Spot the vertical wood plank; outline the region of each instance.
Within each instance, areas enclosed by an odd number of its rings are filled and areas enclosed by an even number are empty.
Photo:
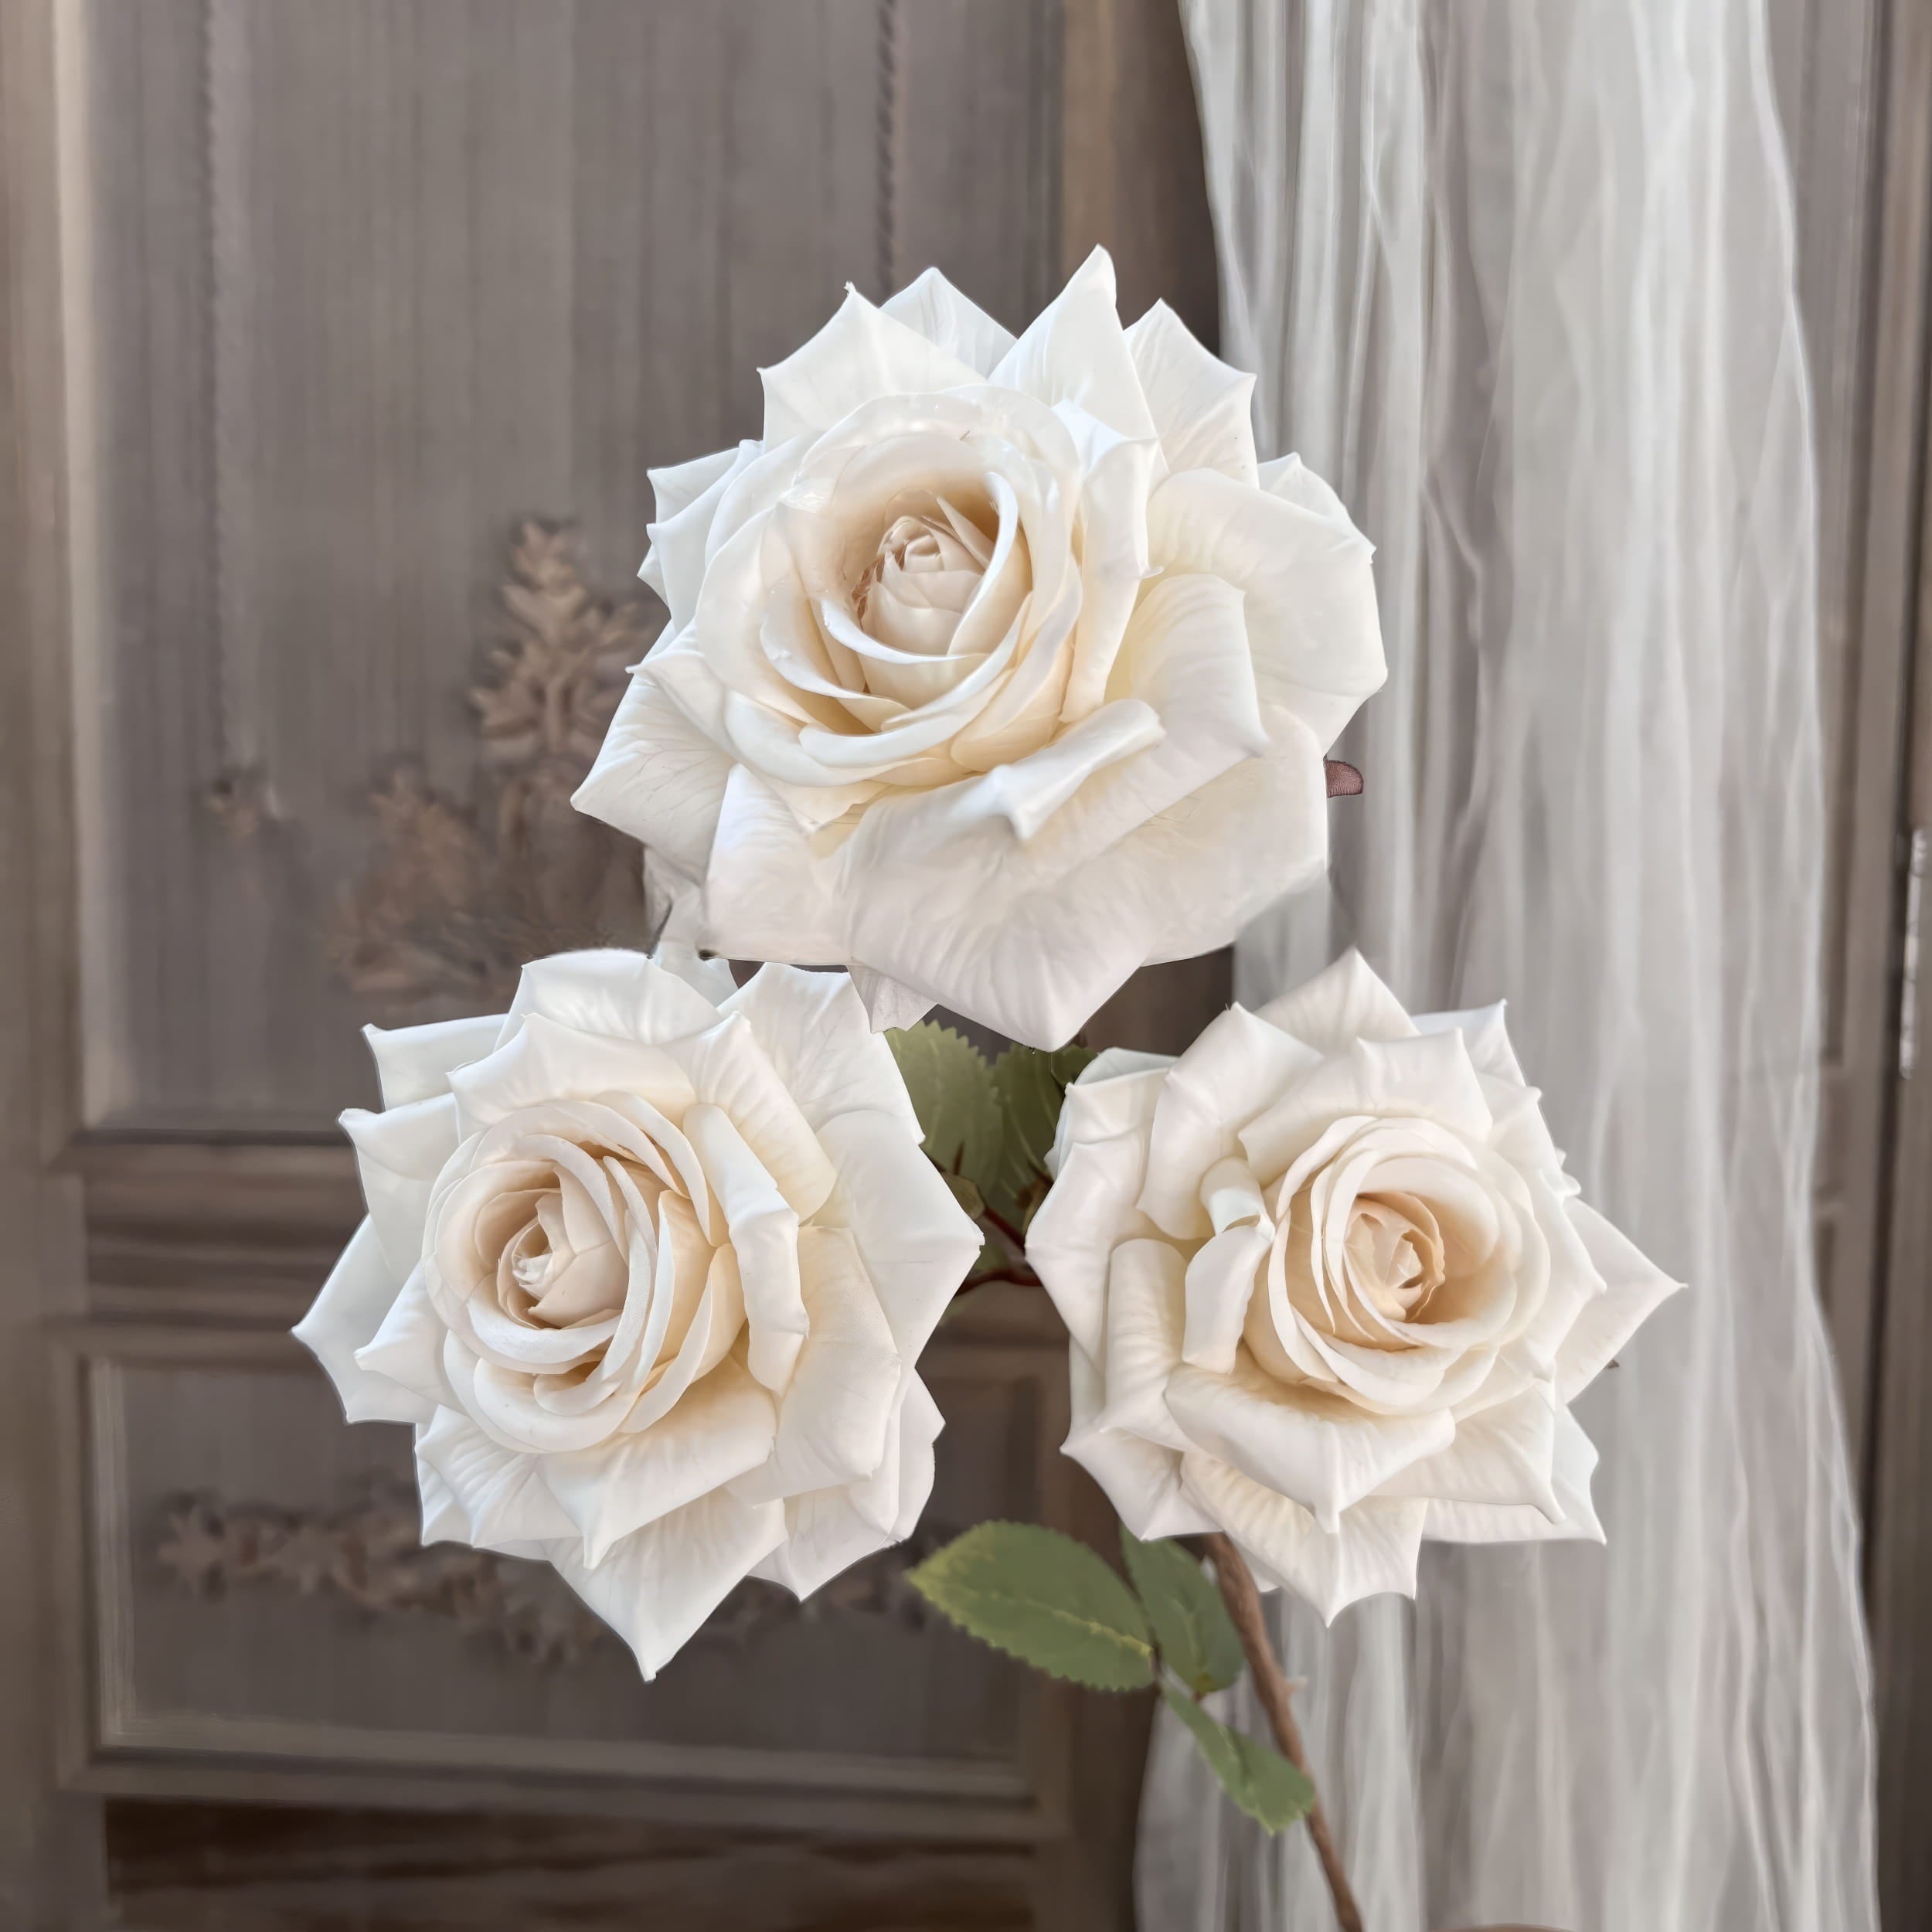
[[[58,1598],[54,1553],[62,1529],[49,1451],[54,1427],[46,1325],[77,1308],[83,1270],[79,1203],[72,1183],[49,1175],[48,1163],[80,1116],[75,992],[78,934],[73,868],[67,564],[68,423],[64,404],[66,269],[85,211],[61,200],[63,120],[84,72],[84,22],[56,0],[25,0],[0,9],[0,538],[9,560],[0,587],[0,886],[9,915],[0,925],[0,1222],[9,1232],[0,1255],[0,1574],[8,1580],[0,1594],[0,1921],[28,1927],[104,1919],[98,1804],[53,1792],[56,1632],[79,1608]]]

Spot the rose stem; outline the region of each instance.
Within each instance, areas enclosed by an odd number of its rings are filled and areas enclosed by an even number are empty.
[[[1291,1689],[1274,1654],[1253,1576],[1235,1545],[1223,1533],[1211,1532],[1203,1539],[1220,1590],[1245,1653],[1259,1696],[1281,1751],[1312,1782],[1312,1776],[1300,1730],[1291,1709]],[[1306,1815],[1306,1821],[1332,1896],[1341,1932],[1363,1932],[1363,1922],[1318,1796]]]

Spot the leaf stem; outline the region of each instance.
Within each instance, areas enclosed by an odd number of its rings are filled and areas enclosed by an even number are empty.
[[[1281,1752],[1308,1778],[1314,1780],[1301,1735],[1291,1709],[1291,1689],[1272,1651],[1253,1576],[1236,1546],[1228,1537],[1217,1531],[1203,1539],[1219,1588],[1253,1676],[1256,1689]],[[1363,1932],[1363,1922],[1318,1797],[1306,1814],[1306,1821],[1332,1898],[1340,1932]]]

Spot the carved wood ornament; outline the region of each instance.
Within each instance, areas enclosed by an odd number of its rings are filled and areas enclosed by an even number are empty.
[[[577,533],[532,520],[523,522],[509,553],[511,574],[500,591],[512,634],[490,651],[485,678],[470,690],[482,751],[474,803],[467,805],[432,787],[414,767],[400,766],[370,795],[378,825],[378,853],[359,881],[345,892],[330,938],[330,960],[342,982],[374,1008],[389,1012],[439,1007],[474,1012],[506,1003],[523,962],[547,952],[604,944],[641,944],[648,937],[640,866],[631,842],[572,808],[569,800],[592,762],[624,686],[627,668],[645,655],[655,629],[643,599],[613,603],[594,597],[581,580]]]

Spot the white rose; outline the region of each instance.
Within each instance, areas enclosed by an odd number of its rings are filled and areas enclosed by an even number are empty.
[[[1252,379],[1209,355],[1164,304],[1123,330],[1108,257],[1099,250],[1018,342],[932,271],[879,309],[855,292],[818,336],[764,376],[764,439],[652,475],[659,510],[643,573],[668,604],[670,623],[638,672],[576,803],[644,842],[684,892],[679,931],[730,956],[850,965],[879,1025],[903,1023],[937,1002],[1036,1046],[1057,1046],[1141,964],[1215,949],[1269,903],[1319,875],[1327,852],[1323,753],[1385,673],[1366,544],[1329,489],[1292,457],[1258,468],[1248,416]]]
[[[751,1573],[805,1594],[856,1560],[907,1536],[930,1493],[940,1417],[913,1366],[981,1239],[920,1150],[920,1131],[895,1064],[845,978],[768,966],[739,991],[724,968],[667,948],[661,962],[617,951],[563,954],[527,967],[509,1015],[369,1034],[383,1080],[384,1111],[347,1113],[369,1213],[297,1333],[328,1369],[352,1418],[413,1423],[426,1542],[447,1539],[550,1561],[632,1647],[647,1677],[673,1654],[732,1587]]]
[[[1567,1406],[1676,1285],[1578,1199],[1507,1040],[1501,1007],[1413,1019],[1355,954],[1257,1012],[1230,1008],[1178,1060],[1112,1051],[1094,1060],[1066,1097],[1051,1190],[1031,1226],[1027,1250],[1071,1332],[1073,1426],[1066,1449],[1100,1481],[1129,1528],[1144,1538],[1223,1530],[1241,1548],[1264,1587],[1288,1585],[1328,1617],[1376,1591],[1413,1592],[1419,1543],[1603,1537],[1589,1497],[1595,1451]]]

